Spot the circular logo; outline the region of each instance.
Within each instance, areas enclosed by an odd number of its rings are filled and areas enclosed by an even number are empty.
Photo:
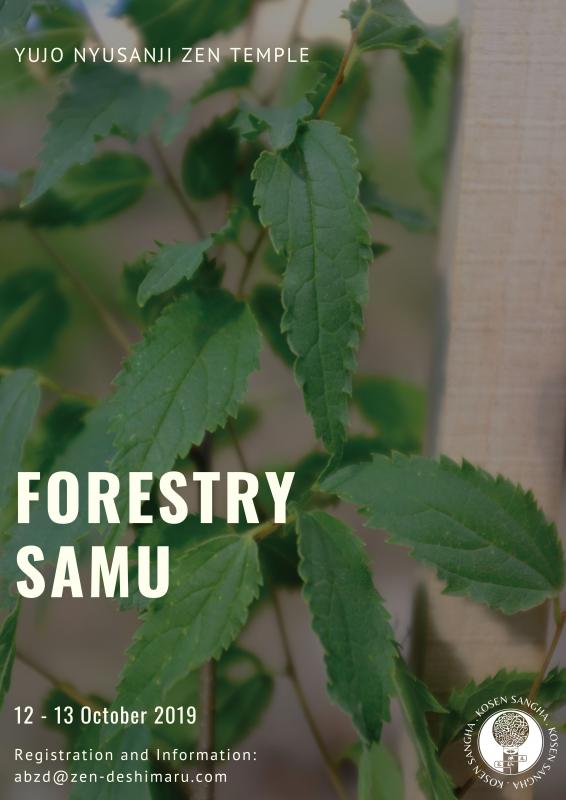
[[[559,736],[548,711],[537,702],[526,696],[510,695],[489,698],[479,705],[462,730],[463,755],[473,779],[495,789],[502,790],[506,787],[518,791],[529,790],[547,776],[558,758]]]
[[[533,717],[522,711],[514,709],[510,709],[492,714],[483,723],[478,734],[478,750],[481,757],[488,767],[503,775],[518,775],[533,768],[543,755],[544,737],[541,727]]]

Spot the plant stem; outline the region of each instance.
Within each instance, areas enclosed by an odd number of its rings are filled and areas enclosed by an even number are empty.
[[[346,72],[358,38],[360,25],[352,31],[350,40],[342,58],[337,74],[318,110],[316,117],[320,119],[324,117],[335,96],[345,79]]]
[[[266,229],[262,228],[258,234],[250,250],[247,254],[237,291],[237,295],[239,298],[243,297],[246,283],[252,270],[258,253],[266,235]]]
[[[94,405],[96,401],[93,396],[73,390],[66,389],[58,385],[55,381],[40,373],[36,373],[38,382],[42,386],[63,399],[73,399],[80,400],[89,405]],[[0,367],[0,377],[5,377],[16,371],[12,368]]]
[[[165,153],[160,143],[155,134],[151,134],[149,139],[157,160],[163,172],[166,184],[178,202],[183,211],[197,235],[201,238],[205,238],[206,234],[203,225],[185,195],[184,191],[177,181],[176,177],[168,161]]]
[[[53,248],[49,242],[37,229],[29,227],[28,230],[39,246],[75,286],[85,301],[89,304],[120,349],[127,353],[131,344],[116,321],[89,287],[62,258]]]
[[[216,663],[210,660],[201,667],[199,678],[199,715],[200,721],[198,743],[198,751],[209,753],[214,750],[215,732]],[[199,784],[198,800],[214,800],[214,782]],[[209,761],[209,767],[214,768],[214,762]]]
[[[541,685],[544,679],[549,666],[566,624],[566,611],[560,611],[556,619],[554,635],[545,655],[539,671],[533,683],[528,697],[529,701],[535,700]]]
[[[101,706],[91,699],[83,695],[72,685],[60,680],[31,657],[22,653],[21,651],[17,651],[16,656],[18,660],[36,673],[49,683],[56,689],[64,693],[72,700],[82,706],[87,706],[96,711],[102,710]]]
[[[233,418],[229,418],[227,425],[227,429],[234,448],[243,471],[245,472],[249,472],[249,466],[236,432]]]
[[[326,746],[310,708],[304,691],[299,679],[292,653],[277,590],[273,588],[272,597],[276,620],[284,652],[286,663],[286,673],[290,680],[295,692],[305,719],[319,750],[327,770],[329,777],[340,800],[348,800],[348,796],[336,771],[332,757]]]
[[[296,16],[289,34],[287,47],[291,47],[298,38],[309,0],[300,0]],[[272,102],[277,92],[285,67],[282,61],[281,67],[277,75],[277,79],[269,90],[260,100],[262,105],[267,105]]]

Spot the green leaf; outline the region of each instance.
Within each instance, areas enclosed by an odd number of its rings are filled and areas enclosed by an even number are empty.
[[[31,205],[0,212],[0,220],[21,219],[34,226],[55,227],[69,225],[80,226],[99,222],[120,213],[133,205],[141,199],[150,181],[151,171],[146,162],[136,155],[113,152],[107,152],[96,157],[86,164],[73,167],[49,190]]]
[[[164,111],[168,100],[167,92],[159,86],[142,84],[136,74],[120,70],[109,64],[81,68],[73,72],[69,89],[61,96],[55,108],[49,115],[50,127],[44,138],[44,145],[40,155],[41,163],[31,192],[25,202],[31,203],[57,182],[74,164],[83,164],[91,159],[95,152],[95,143],[111,134],[116,133],[132,141],[147,133],[156,117]]]
[[[26,447],[24,462],[26,469],[43,473],[49,472],[58,455],[65,450],[84,427],[84,419],[91,406],[83,400],[72,398],[64,398],[59,401],[41,418]]]
[[[356,0],[345,15],[350,21],[353,28],[358,28],[357,46],[362,52],[383,49],[398,49],[404,53],[415,54],[424,47],[431,47],[441,50],[448,38],[453,34],[453,23],[441,26],[428,25],[419,19],[403,0],[373,0],[361,3]]]
[[[228,220],[220,230],[203,240],[195,243],[177,243],[172,245],[162,246],[156,255],[146,256],[145,263],[150,267],[138,288],[137,298],[138,306],[143,307],[150,298],[164,293],[175,287],[184,280],[189,280],[195,276],[205,259],[205,252],[213,246],[236,241],[239,235],[240,228],[247,213],[246,209],[237,205],[230,213]]]
[[[362,543],[345,524],[323,512],[313,512],[299,516],[298,529],[299,533],[300,573],[305,585],[304,592],[312,614],[314,627],[324,648],[330,695],[351,717],[362,739],[367,743],[379,741],[383,722],[389,719],[389,699],[393,691],[393,675],[396,653],[393,632],[381,598],[374,587],[368,558]]]
[[[167,146],[171,144],[185,128],[187,124],[193,107],[191,98],[174,111],[166,111],[163,117],[160,133],[160,137],[163,143]]]
[[[233,115],[229,114],[222,117],[216,118],[211,124],[188,142],[183,158],[182,169],[182,178],[185,189],[190,196],[198,200],[208,200],[223,192],[228,191],[234,178],[238,157],[238,135],[231,127]]]
[[[22,457],[25,440],[29,435],[38,406],[40,395],[35,374],[29,370],[19,370],[4,377],[0,382],[0,446],[2,454],[0,461],[0,508],[4,506],[8,500],[12,488],[16,483],[18,470]]]
[[[367,219],[358,199],[359,174],[354,153],[349,142],[331,122],[314,121],[306,124],[290,149],[278,154],[264,153],[256,164],[254,175],[256,181],[255,202],[259,206],[262,225],[269,227],[274,248],[287,256],[287,268],[284,276],[282,297],[284,309],[283,326],[291,349],[297,356],[295,371],[299,383],[303,389],[307,409],[313,418],[317,434],[332,453],[340,452],[346,433],[348,401],[362,321],[362,304],[366,301],[368,264],[372,259]]]
[[[384,445],[389,450],[416,452],[421,449],[424,434],[426,417],[426,397],[424,391],[418,386],[398,379],[367,376],[355,379],[352,398],[362,414],[375,429],[382,441],[382,453]]]
[[[10,687],[11,675],[16,652],[16,633],[20,606],[17,602],[4,619],[0,627],[0,710],[2,707],[7,693]]]
[[[46,49],[51,52],[54,48],[60,48],[63,52],[63,60],[59,63],[49,60],[43,66],[48,72],[58,74],[74,64],[74,50],[81,46],[88,33],[88,29],[84,16],[80,13],[63,4],[53,5],[47,4],[43,5],[35,4],[33,10],[33,18],[26,32],[25,41],[12,42],[12,46]]]
[[[267,131],[273,150],[281,150],[290,146],[296,138],[299,124],[312,114],[313,106],[306,98],[302,98],[291,107],[285,108],[253,106],[242,102],[234,126],[244,138],[254,140],[263,132]]]
[[[0,283],[0,363],[7,366],[38,365],[53,351],[56,341],[69,316],[68,304],[59,287],[59,283],[53,272],[41,269],[32,268],[22,270],[7,276]]]
[[[257,548],[254,540],[247,536],[229,535],[210,540],[176,557],[171,569],[170,589],[165,597],[151,603],[128,653],[128,660],[119,685],[117,704],[132,708],[149,708],[163,700],[165,693],[208,659],[217,658],[232,642],[246,621],[250,604],[257,595],[261,580]]]
[[[412,208],[405,207],[383,193],[377,185],[366,179],[361,183],[361,201],[367,210],[393,220],[397,222],[411,232],[419,233],[432,231],[434,227],[433,221],[422,212]]]
[[[150,471],[160,475],[172,467],[177,456],[185,456],[192,445],[200,443],[205,433],[224,425],[228,417],[236,415],[239,402],[243,399],[249,375],[258,365],[260,340],[256,324],[247,306],[223,291],[213,290],[203,295],[196,293],[184,296],[167,308],[140,344],[136,346],[117,379],[117,390],[111,401],[118,456],[114,466],[125,470]]]
[[[144,45],[151,48],[171,47],[174,57],[181,57],[184,52],[183,48],[191,46],[203,39],[208,39],[216,33],[230,31],[242,22],[250,9],[252,0],[180,0],[160,0],[158,5],[152,0],[125,0],[120,7],[120,14],[129,18],[142,33]]]
[[[402,659],[398,658],[395,679],[397,694],[400,703],[414,744],[420,765],[419,772],[419,782],[428,800],[455,800],[452,781],[439,762],[437,751],[429,730],[426,718],[426,712],[444,713],[444,709],[438,703],[423,683],[410,673]]]
[[[442,718],[437,740],[438,749],[442,751],[448,744],[459,736],[469,722],[477,718],[476,710],[496,697],[506,698],[505,703],[513,704],[512,696],[527,698],[536,677],[535,673],[501,670],[497,674],[486,679],[479,684],[472,681],[461,688],[452,691],[446,705],[448,713]],[[548,711],[566,704],[566,669],[555,668],[547,675],[540,687],[536,700]]]
[[[256,70],[256,65],[252,62],[239,61],[233,62],[228,62],[216,70],[213,74],[210,79],[205,82],[192,98],[193,105],[211,96],[224,91],[245,88],[250,85]]]
[[[26,24],[29,18],[34,0],[0,0],[0,35],[4,36],[9,32],[23,28]]]
[[[148,259],[150,269],[139,287],[137,299],[139,306],[143,307],[151,297],[162,294],[174,287],[182,281],[191,279],[203,262],[204,254],[213,244],[212,237],[195,243],[177,243],[160,247],[157,253]]]
[[[338,45],[326,42],[309,48],[309,62],[295,65],[293,69],[287,72],[287,82],[283,89],[285,99],[292,103],[306,94],[315,109],[320,107],[338,73],[344,50]],[[357,135],[371,95],[371,86],[368,70],[363,60],[357,59],[349,67],[343,83],[324,117],[337,125],[344,134],[351,136]]]
[[[273,679],[259,658],[252,653],[233,644],[220,658],[217,665],[215,686],[216,694],[214,729],[215,729],[215,746],[218,750],[232,747],[247,736],[258,724],[263,713],[269,704],[273,691]],[[195,671],[168,692],[164,703],[173,707],[193,705],[199,707],[199,672]],[[198,726],[175,725],[166,727],[165,738],[175,746],[190,750],[198,746]]]
[[[361,506],[370,526],[387,530],[392,542],[409,546],[416,559],[436,568],[439,577],[446,582],[445,593],[469,596],[474,600],[509,613],[529,609],[558,594],[564,583],[564,556],[554,525],[547,520],[530,493],[500,476],[496,478],[464,461],[460,466],[444,456],[438,461],[394,454],[392,459],[376,455],[372,463],[346,467],[322,481],[322,488]]]
[[[403,777],[398,762],[386,747],[379,743],[374,743],[368,748],[363,749],[358,768],[358,800],[404,800],[404,794]]]
[[[277,287],[267,284],[257,284],[254,289],[249,302],[262,332],[275,354],[279,356],[286,365],[292,366],[294,362],[294,357],[281,330],[281,326],[283,311],[280,292]]]
[[[431,194],[437,208],[440,206],[444,184],[445,169],[449,147],[454,90],[456,51],[456,38],[453,36],[447,40],[441,52],[430,46],[422,49],[414,55],[406,54],[403,59],[409,77],[408,96],[412,119],[411,138],[415,162],[421,182]]]
[[[226,223],[217,232],[213,234],[214,244],[221,245],[238,241],[242,225],[248,216],[248,209],[240,204],[231,209]]]

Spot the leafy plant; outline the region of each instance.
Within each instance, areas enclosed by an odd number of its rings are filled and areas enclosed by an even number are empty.
[[[258,657],[237,643],[258,604],[272,603],[291,680],[338,797],[347,797],[342,776],[314,719],[298,677],[279,600],[280,590],[301,588],[325,656],[329,695],[352,719],[361,800],[401,800],[404,786],[397,763],[380,740],[393,698],[399,701],[418,755],[420,784],[429,800],[455,798],[454,785],[438,755],[459,734],[470,713],[484,697],[510,690],[536,695],[553,710],[566,702],[564,670],[545,673],[552,651],[538,674],[504,672],[453,690],[444,708],[407,666],[382,597],[374,587],[369,558],[358,535],[329,511],[339,498],[357,505],[371,528],[386,529],[392,543],[408,546],[413,557],[436,570],[447,589],[509,614],[552,600],[556,614],[556,643],[566,619],[556,600],[564,584],[564,559],[557,533],[528,491],[470,465],[420,457],[426,407],[421,389],[391,377],[355,375],[370,265],[384,247],[371,242],[369,214],[394,219],[413,230],[430,230],[431,219],[384,196],[357,156],[364,151],[362,120],[370,87],[365,54],[384,49],[398,51],[406,68],[418,166],[426,187],[437,194],[446,140],[446,100],[452,74],[455,26],[427,27],[402,0],[355,0],[345,12],[353,30],[345,53],[321,43],[309,68],[288,68],[278,91],[259,98],[255,65],[223,65],[176,111],[161,84],[107,64],[71,67],[67,58],[59,71],[69,70],[49,122],[36,171],[1,179],[9,197],[0,215],[3,224],[20,225],[41,249],[49,268],[36,266],[3,277],[0,307],[0,440],[3,456],[0,467],[2,604],[6,612],[0,631],[0,700],[5,698],[15,657],[19,607],[11,594],[17,549],[33,538],[53,563],[61,546],[78,544],[88,535],[113,546],[124,536],[122,525],[89,526],[84,510],[71,525],[52,524],[43,501],[34,505],[30,527],[14,522],[15,477],[19,468],[74,472],[84,501],[89,470],[150,471],[209,469],[215,452],[230,445],[246,468],[240,440],[257,421],[257,409],[245,403],[250,375],[259,368],[261,347],[269,347],[294,375],[321,447],[296,463],[288,523],[275,523],[263,513],[259,525],[240,531],[217,519],[210,526],[189,521],[173,532],[165,523],[134,527],[135,546],[169,544],[174,551],[170,594],[152,602],[134,596],[119,607],[139,609],[140,621],[113,702],[85,695],[50,676],[56,692],[45,701],[50,726],[58,696],[80,706],[142,709],[165,703],[196,704],[199,677],[217,671],[217,689],[200,709],[199,750],[235,744],[255,726],[270,699],[274,677]],[[185,241],[162,243],[123,269],[128,312],[142,339],[132,347],[120,320],[89,285],[78,264],[69,265],[49,239],[50,228],[95,226],[140,202],[154,177],[151,163],[134,152],[98,150],[100,141],[117,135],[131,147],[147,138],[173,197],[190,226]],[[61,331],[72,322],[68,304],[79,297],[88,304],[125,358],[108,397],[96,400],[62,388],[45,374]],[[125,0],[119,8],[147,46],[168,46],[179,59],[181,48],[238,25],[256,10],[253,2]],[[41,5],[32,15],[32,3],[8,0],[0,3],[1,59],[13,41],[46,40],[64,48],[97,34],[81,11]],[[64,730],[74,748],[97,747],[133,753],[154,747],[161,734],[149,727],[77,728]],[[187,140],[179,175],[170,164],[165,145],[183,134],[197,104],[220,92],[232,92],[230,109]],[[225,224],[211,233],[201,220],[202,203],[220,195],[229,201]],[[173,745],[196,746],[196,731],[169,725],[165,734]],[[73,798],[112,798],[111,785],[77,787]],[[348,417],[353,406],[371,429],[371,435],[352,435]],[[131,797],[151,797],[146,785]],[[33,431],[42,391],[45,401]],[[123,770],[141,768],[133,759]]]

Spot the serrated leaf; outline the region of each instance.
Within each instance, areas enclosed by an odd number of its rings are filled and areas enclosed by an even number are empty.
[[[227,221],[221,229],[200,241],[192,243],[178,243],[171,245],[161,246],[157,253],[145,257],[144,262],[149,268],[138,289],[137,298],[138,306],[143,307],[150,298],[160,295],[175,287],[184,280],[189,280],[194,277],[204,261],[206,251],[214,245],[221,245],[237,240],[243,220],[247,214],[247,210],[240,206],[236,206],[230,213]]]
[[[343,47],[329,42],[309,47],[309,61],[295,65],[287,74],[287,81],[283,88],[285,99],[292,103],[305,94],[315,109],[320,107],[338,73],[344,51]],[[334,123],[347,135],[357,134],[371,95],[371,87],[368,69],[362,59],[356,59],[349,67],[343,83],[324,117]]]
[[[41,363],[52,351],[59,335],[69,318],[69,308],[66,298],[62,293],[57,278],[51,271],[29,267],[7,276],[0,283],[0,364],[12,367],[27,365],[35,366]]]
[[[209,237],[204,240],[193,243],[178,243],[162,246],[157,253],[147,259],[150,269],[140,285],[137,296],[138,306],[143,307],[151,297],[159,295],[173,288],[182,281],[192,278],[202,263],[205,252],[213,245],[213,239]]]
[[[258,367],[260,340],[256,324],[247,306],[223,291],[212,290],[204,294],[192,293],[181,298],[167,308],[139,345],[134,348],[116,382],[118,388],[111,402],[118,455],[113,467],[122,470],[150,471],[160,475],[172,467],[177,456],[185,456],[192,445],[200,443],[205,433],[225,424],[228,417],[236,414],[238,405],[245,393],[249,374]]]
[[[383,744],[375,743],[368,748],[364,748],[359,761],[358,772],[358,800],[405,800],[403,777],[399,764],[392,754]]]
[[[18,470],[22,457],[25,440],[29,435],[38,406],[40,395],[35,374],[29,370],[22,369],[3,377],[0,382],[0,447],[2,454],[0,461],[0,509],[4,506],[8,500],[12,487],[16,484]]]
[[[215,245],[221,245],[236,242],[239,238],[241,228],[248,214],[248,209],[243,206],[237,205],[230,210],[226,223],[213,235]]]
[[[96,157],[84,165],[73,166],[55,185],[32,204],[0,212],[0,219],[22,220],[37,227],[81,226],[99,222],[120,213],[133,205],[141,199],[150,181],[151,171],[146,162],[136,155],[113,152],[107,152]]]
[[[323,481],[321,487],[361,506],[370,526],[387,530],[393,543],[408,545],[414,558],[435,568],[440,578],[446,582],[445,593],[469,596],[474,600],[509,613],[529,609],[558,594],[564,583],[564,556],[554,525],[546,519],[531,493],[501,477],[496,478],[466,462],[459,465],[445,457],[435,460],[394,454],[392,459],[376,455],[371,463],[346,467]]]
[[[162,701],[165,693],[208,659],[217,658],[231,644],[245,622],[251,602],[257,595],[261,579],[257,548],[254,540],[247,536],[229,535],[207,541],[176,558],[171,568],[170,587],[167,595],[150,605],[128,653],[128,660],[119,685],[117,704],[132,708],[149,708]]]
[[[0,710],[2,707],[7,693],[10,687],[12,669],[16,653],[16,633],[20,607],[19,603],[15,603],[13,607],[4,619],[0,627]]]
[[[312,114],[314,106],[304,97],[292,106],[286,108],[254,106],[246,103],[242,103],[237,116],[234,122],[234,126],[245,139],[255,139],[265,130],[268,134],[273,150],[281,150],[290,146],[296,138],[299,124]]]
[[[424,47],[434,47],[440,50],[453,32],[453,25],[428,25],[417,17],[403,0],[370,0],[370,2],[360,2],[356,0],[345,15],[350,21],[353,27],[358,29],[357,45],[362,52],[383,49],[397,49],[405,53],[414,54]]]
[[[127,72],[107,64],[74,70],[68,90],[63,93],[54,109],[49,115],[50,127],[44,138],[44,143],[40,156],[40,164],[32,190],[26,200],[29,205],[51,187],[75,164],[84,164],[94,156],[96,141],[116,133],[132,141],[147,133],[156,117],[164,111],[168,100],[168,93],[159,86],[142,84],[135,73]]]
[[[232,0],[228,3],[224,0],[163,0],[157,5],[151,0],[124,0],[120,6],[120,15],[128,17],[141,32],[144,44],[151,48],[171,47],[175,58],[183,56],[184,49],[203,39],[207,39],[219,32],[228,32],[237,26],[246,16],[251,6],[252,0]]]
[[[431,694],[425,685],[410,673],[402,659],[398,658],[395,679],[397,693],[417,754],[420,766],[418,775],[420,784],[428,800],[456,800],[451,779],[441,766],[435,744],[431,736],[426,717],[427,712],[441,713],[445,711]]]
[[[362,321],[362,304],[366,301],[368,265],[372,258],[367,219],[358,199],[359,176],[356,159],[349,142],[331,122],[314,121],[306,124],[291,148],[279,154],[264,153],[256,164],[254,175],[256,181],[255,202],[259,207],[262,224],[269,228],[275,249],[287,256],[287,267],[283,281],[282,301],[285,311],[282,325],[291,349],[297,357],[295,373],[304,393],[306,406],[314,421],[316,432],[331,453],[339,452],[345,439],[348,401]]]
[[[192,103],[195,104],[209,97],[221,92],[234,89],[240,89],[249,86],[254,76],[256,69],[255,63],[242,61],[232,61],[227,63],[216,70],[210,78],[202,86],[195,94],[192,99]]]
[[[416,452],[421,449],[424,433],[426,417],[426,397],[424,391],[418,386],[398,379],[373,376],[362,376],[354,380],[353,400],[366,420],[374,427],[382,443],[379,452],[386,450],[398,450],[402,452]]]
[[[411,232],[420,233],[432,231],[434,227],[433,221],[422,212],[416,209],[404,206],[383,193],[379,187],[369,180],[365,179],[362,183],[360,191],[362,203],[367,210],[393,220],[397,222]]]
[[[442,751],[447,745],[461,734],[468,722],[478,718],[476,712],[483,704],[491,701],[495,698],[509,698],[509,704],[513,704],[512,697],[528,697],[536,677],[535,673],[501,670],[497,674],[486,679],[479,684],[472,681],[461,688],[452,691],[446,705],[448,713],[442,717],[437,740],[438,750]],[[548,712],[566,703],[566,669],[555,669],[549,672],[541,685],[536,699]]]
[[[224,191],[228,191],[234,179],[238,157],[238,135],[231,127],[233,115],[229,114],[222,117],[216,118],[212,123],[188,142],[183,158],[182,167],[182,178],[185,189],[190,196],[198,200],[207,200]]]
[[[215,746],[218,750],[232,747],[247,736],[257,725],[271,698],[273,690],[273,679],[259,658],[252,653],[233,644],[219,659],[216,669],[215,692],[216,701],[214,726],[215,732]],[[165,704],[173,707],[193,705],[199,707],[199,672],[195,671],[175,686],[166,696]],[[165,734],[166,740],[175,746],[190,750],[198,745],[198,726],[174,725],[167,727]]]
[[[291,367],[294,362],[294,357],[281,330],[283,311],[280,292],[277,287],[267,284],[259,284],[254,287],[250,300],[250,304],[262,332],[272,349],[281,359],[284,363]]]
[[[224,520],[215,517],[211,523],[201,523],[199,517],[189,516],[182,522],[173,526],[166,523],[158,517],[158,511],[154,512],[155,522],[137,529],[132,558],[129,571],[129,596],[120,599],[120,606],[122,610],[136,609],[138,611],[145,611],[151,603],[150,599],[142,595],[139,590],[137,552],[136,547],[147,546],[154,548],[167,545],[170,549],[170,556],[175,559],[177,554],[199,545],[208,540],[235,533],[235,529]]]
[[[300,573],[304,583],[304,591],[313,619],[313,626],[319,637],[325,652],[329,694],[351,717],[362,739],[368,744],[379,741],[383,722],[389,719],[389,699],[393,691],[393,676],[396,653],[393,632],[381,598],[374,587],[368,558],[362,543],[345,524],[322,511],[300,515],[298,523],[300,562]]]

